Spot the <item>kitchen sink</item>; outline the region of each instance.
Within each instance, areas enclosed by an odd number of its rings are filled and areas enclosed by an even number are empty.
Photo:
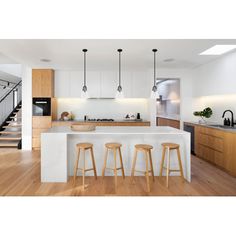
[[[228,126],[216,124],[211,124],[213,125],[209,125],[207,126],[213,127],[227,129],[236,129],[236,126],[232,127],[233,126]]]

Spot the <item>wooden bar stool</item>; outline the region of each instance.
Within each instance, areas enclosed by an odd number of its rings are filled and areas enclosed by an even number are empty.
[[[75,183],[78,169],[79,170],[81,170],[83,175],[83,191],[85,188],[85,173],[88,171],[92,171],[93,169],[94,173],[95,179],[97,179],[97,175],[95,163],[93,149],[93,144],[89,143],[79,143],[76,145],[77,151],[77,158],[74,167],[74,185]],[[90,150],[90,153],[92,161],[93,168],[86,169],[86,165],[85,154],[86,150]],[[81,168],[77,167],[79,166],[80,152],[83,152],[83,167]]]
[[[166,169],[166,186],[168,187],[169,176],[170,172],[180,172],[182,178],[184,179],[183,170],[181,161],[181,157],[179,147],[181,147],[177,144],[173,143],[162,143],[163,150],[162,153],[162,157],[160,169],[160,176],[162,176],[163,169]],[[170,151],[173,151],[171,150],[176,150],[178,159],[179,169],[170,169]],[[167,150],[167,166],[165,167],[164,165],[166,153]]]
[[[106,150],[105,155],[103,168],[102,171],[102,177],[106,176],[105,175],[105,171],[106,169],[110,169],[114,171],[115,181],[115,190],[117,187],[117,170],[121,170],[122,172],[123,180],[125,177],[125,176],[123,164],[121,150],[121,146],[123,146],[119,143],[107,143],[105,144]],[[113,151],[114,161],[114,168],[110,168],[106,167],[108,155],[108,151],[111,150]],[[120,159],[120,164],[121,166],[117,168],[117,160],[116,155],[117,151],[118,151]]]
[[[154,175],[152,159],[151,151],[153,148],[153,146],[145,144],[139,144],[135,145],[135,150],[134,157],[132,165],[131,178],[132,183],[134,179],[134,173],[136,172],[140,172],[145,174],[146,178],[147,188],[147,192],[150,192],[150,184],[149,177],[149,173],[150,171],[154,182]],[[137,157],[138,151],[142,152],[143,153],[145,157],[146,169],[145,171],[135,169]],[[150,163],[150,167],[151,169],[149,171],[149,161]]]

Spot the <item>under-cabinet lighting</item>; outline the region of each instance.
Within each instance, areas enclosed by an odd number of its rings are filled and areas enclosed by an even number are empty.
[[[206,50],[199,54],[200,55],[220,55],[230,51],[236,48],[236,45],[216,45]]]

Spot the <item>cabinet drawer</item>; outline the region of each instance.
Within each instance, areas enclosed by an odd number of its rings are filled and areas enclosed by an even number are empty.
[[[199,125],[198,129],[200,133],[210,135],[215,137],[222,138],[224,136],[224,132],[213,128],[204,127],[200,127]]]
[[[46,129],[51,128],[52,119],[51,116],[33,116],[32,121],[32,126],[34,130],[34,128],[39,129]]]
[[[40,138],[42,132],[49,130],[47,129],[33,129],[32,134],[33,138],[38,138],[39,137]]]
[[[38,138],[33,138],[32,141],[32,147],[35,148],[40,148],[41,144],[41,140],[39,136]]]
[[[199,157],[200,157],[207,160],[208,161],[212,162],[213,163],[214,163],[219,166],[224,167],[224,158],[223,153],[220,152],[212,149],[203,145],[199,144],[198,147],[198,153]]]
[[[222,138],[217,137],[202,133],[200,133],[199,136],[198,143],[211,148],[218,151],[223,152],[224,147],[224,143]]]

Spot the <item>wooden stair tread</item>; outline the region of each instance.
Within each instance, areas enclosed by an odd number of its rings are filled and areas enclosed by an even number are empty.
[[[16,135],[20,135],[21,133],[22,132],[14,131],[0,131],[0,134],[5,134]],[[0,135],[0,137],[1,137],[1,136]]]
[[[7,126],[3,126],[3,128],[17,128],[18,129],[22,127],[20,126],[13,126],[9,125]]]
[[[17,141],[11,142],[7,141],[9,142],[0,142],[0,147],[18,147],[18,141],[16,142]]]
[[[21,140],[21,137],[20,136],[16,137],[4,136],[0,136],[0,141],[14,141]]]

